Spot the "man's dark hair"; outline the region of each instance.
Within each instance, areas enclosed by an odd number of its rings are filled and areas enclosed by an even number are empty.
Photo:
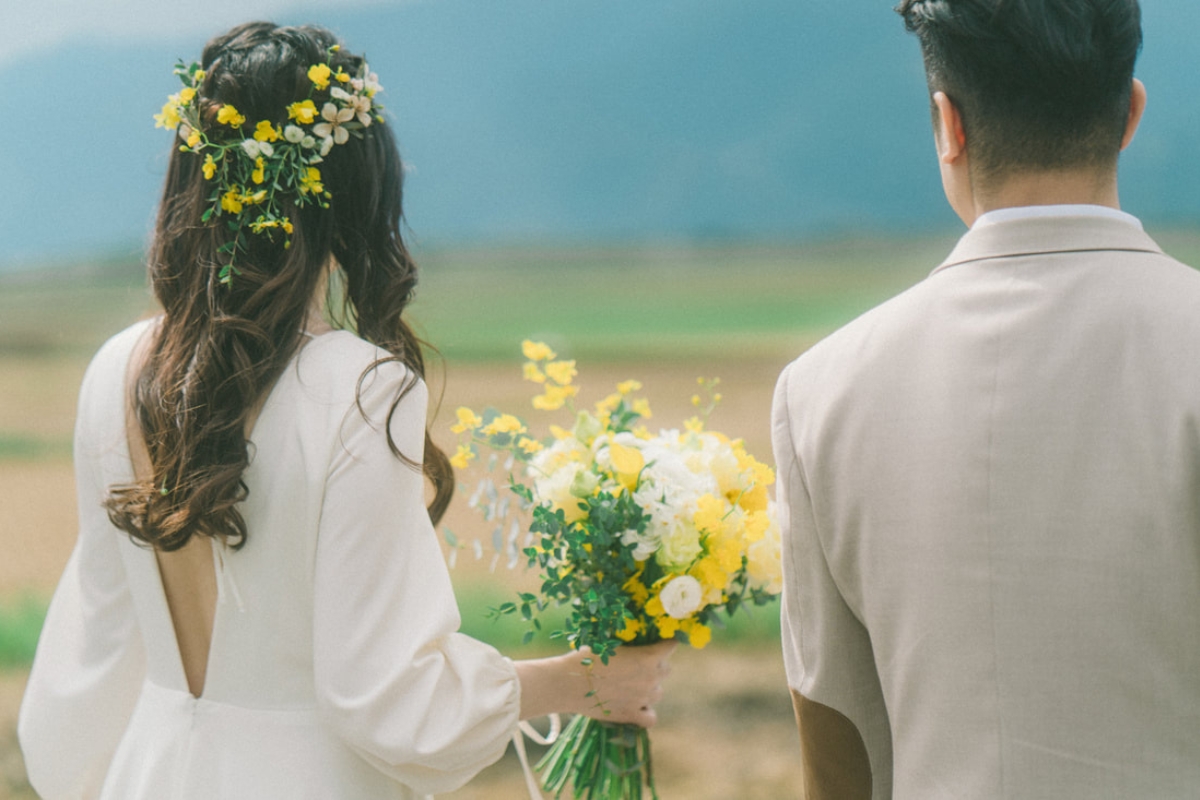
[[[1114,164],[1128,117],[1133,68],[1142,42],[1139,0],[903,0],[896,10],[920,40],[931,94],[942,90],[960,111],[967,134],[973,168],[984,181],[1014,172]]]

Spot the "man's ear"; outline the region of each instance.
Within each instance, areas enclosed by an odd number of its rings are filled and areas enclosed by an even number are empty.
[[[944,92],[939,91],[933,94],[933,101],[938,112],[936,122],[935,137],[937,145],[939,160],[944,165],[954,164],[966,149],[966,138],[963,126],[961,113],[957,107]]]
[[[1129,114],[1127,118],[1126,125],[1121,144],[1122,151],[1132,142],[1146,106],[1147,96],[1144,84],[1138,79],[1134,77],[1132,85]]]

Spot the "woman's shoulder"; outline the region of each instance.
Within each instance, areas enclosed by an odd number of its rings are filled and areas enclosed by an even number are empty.
[[[423,389],[423,383],[403,362],[396,359],[390,352],[347,331],[334,330],[312,338],[303,345],[294,362],[295,377],[308,393],[314,393],[322,399],[330,402],[349,401],[358,404],[376,394],[395,396],[397,388],[413,384]]]

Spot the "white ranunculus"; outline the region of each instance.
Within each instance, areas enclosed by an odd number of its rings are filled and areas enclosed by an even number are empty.
[[[305,136],[303,129],[295,125],[290,124],[285,127],[283,133],[285,140],[294,144],[301,143]]]
[[[259,142],[253,139],[244,139],[241,145],[244,151],[252,158],[256,158],[261,154]]]
[[[273,157],[274,153],[274,148],[269,142],[263,141],[258,144],[259,150],[262,156],[269,158]]]
[[[686,619],[701,606],[703,595],[703,588],[698,580],[690,576],[684,575],[670,580],[662,589],[660,593],[660,600],[664,609],[670,617],[677,619]]]
[[[655,559],[667,571],[682,571],[690,567],[703,551],[699,532],[690,521],[690,515],[673,514],[666,520],[665,531],[660,534],[660,546]]]

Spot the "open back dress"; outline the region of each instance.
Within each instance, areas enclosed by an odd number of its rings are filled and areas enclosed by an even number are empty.
[[[50,606],[21,711],[19,733],[30,781],[44,799],[97,798],[104,800],[303,800],[411,798],[455,789],[502,755],[519,717],[519,685],[513,665],[492,648],[458,633],[459,617],[442,554],[424,505],[423,476],[390,453],[384,429],[389,407],[411,373],[394,361],[374,368],[356,393],[360,376],[385,352],[347,332],[330,332],[305,342],[268,395],[251,435],[251,464],[243,476],[250,493],[242,505],[249,538],[238,551],[213,544],[218,597],[203,689],[198,698],[189,691],[156,556],[110,523],[102,504],[110,486],[131,483],[133,472],[126,432],[126,373],[135,345],[151,324],[143,321],[112,338],[95,357],[83,381],[74,443],[80,536]],[[417,458],[422,453],[427,391],[420,381],[400,402],[390,426],[400,452]]]

